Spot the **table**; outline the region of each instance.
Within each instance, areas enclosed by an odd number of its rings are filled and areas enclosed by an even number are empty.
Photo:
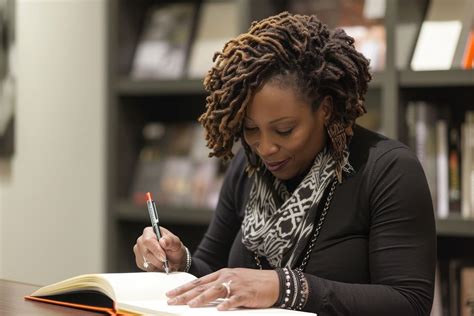
[[[4,280],[0,280],[0,315],[10,316],[11,315],[54,315],[98,315],[97,313],[89,312],[82,310],[70,308],[49,304],[25,300],[23,296],[31,294],[35,290],[39,288],[38,286],[19,282]]]

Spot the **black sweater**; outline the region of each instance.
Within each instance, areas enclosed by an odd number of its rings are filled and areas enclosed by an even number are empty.
[[[304,272],[309,284],[309,298],[304,310],[318,313],[318,315],[385,315],[429,315],[432,303],[436,260],[436,238],[434,216],[430,194],[424,173],[415,155],[403,144],[357,126],[349,148],[350,152],[349,161],[356,171],[338,185],[319,236]],[[233,160],[227,172],[215,213],[208,230],[193,257],[191,273],[201,276],[225,267],[238,267],[257,268],[252,254],[241,242],[241,225],[252,182],[245,172],[246,160],[244,153],[240,151]]]

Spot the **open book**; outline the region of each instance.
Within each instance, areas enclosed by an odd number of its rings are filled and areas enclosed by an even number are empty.
[[[32,300],[105,313],[112,315],[121,314],[193,315],[224,315],[215,308],[219,302],[215,302],[206,307],[198,308],[191,308],[186,305],[168,305],[165,292],[197,278],[189,273],[175,272],[168,275],[160,272],[138,273],[119,273],[89,274],[81,275],[42,287],[25,298]],[[235,309],[224,313],[232,316],[249,315],[314,315],[314,314],[274,308],[265,309]]]

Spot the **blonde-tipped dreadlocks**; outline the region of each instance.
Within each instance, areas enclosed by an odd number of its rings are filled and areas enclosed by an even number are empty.
[[[332,116],[327,127],[331,144],[332,155],[340,163],[345,146],[350,140],[355,119],[366,112],[364,102],[368,84],[371,78],[368,68],[369,61],[354,48],[354,40],[341,29],[331,31],[314,16],[294,15],[286,12],[252,23],[249,31],[226,43],[222,51],[215,54],[214,58],[215,64],[204,80],[205,89],[209,94],[206,100],[206,111],[199,119],[206,130],[207,145],[211,150],[210,156],[216,156],[227,160],[233,157],[231,150],[234,142],[242,137],[242,124],[246,111],[246,107],[252,97],[254,92],[273,76],[291,74],[296,80],[295,85],[301,94],[313,102],[313,107],[319,106],[318,100],[325,96],[331,96],[333,101]],[[250,147],[243,142],[248,158],[250,154]]]

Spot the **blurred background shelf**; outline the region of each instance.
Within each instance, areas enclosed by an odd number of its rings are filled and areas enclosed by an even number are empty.
[[[169,80],[134,80],[127,77],[121,77],[117,83],[117,90],[120,95],[125,96],[154,96],[176,94],[176,93],[183,94],[204,94],[203,79],[191,79]]]
[[[136,270],[132,248],[145,227],[150,225],[146,207],[135,205],[131,200],[131,185],[143,143],[143,127],[150,123],[161,122],[166,124],[194,122],[205,109],[205,92],[202,79],[189,79],[185,78],[168,80],[134,79],[132,69],[147,13],[156,5],[174,3],[168,0],[148,1],[111,0],[108,12],[109,30],[108,57],[110,61],[109,80],[110,98],[108,114],[109,119],[108,144],[108,246],[108,271],[113,272],[127,272]],[[365,101],[367,114],[358,119],[359,124],[408,144],[407,109],[409,104],[418,102],[433,103],[434,108],[459,122],[468,111],[474,111],[474,71],[458,69],[427,71],[412,71],[410,65],[421,24],[432,0],[386,0],[385,15],[363,26],[381,26],[384,34],[385,47],[383,61],[372,58],[373,74]],[[161,223],[181,238],[191,251],[196,249],[214,213],[212,209],[161,205],[158,200]],[[438,260],[447,261],[458,258],[474,259],[474,219],[468,220],[457,217],[436,220],[438,253]],[[235,4],[237,9],[231,12],[238,12],[238,30],[247,30],[251,22],[287,10],[292,11],[291,5],[305,1],[241,0],[217,1]],[[342,1],[309,1],[305,3],[316,6],[321,3],[334,9],[317,15],[332,27],[340,21],[344,6]],[[416,25],[411,37],[397,35],[401,27]],[[349,14],[342,23],[365,23],[357,14]],[[362,8],[364,1],[345,2]],[[183,3],[202,3],[196,0],[184,0]]]
[[[166,226],[169,225],[206,225],[209,223],[214,212],[212,209],[204,208],[196,208],[183,206],[161,205],[157,205],[160,218],[160,225]],[[117,214],[118,220],[143,223],[148,226],[150,219],[145,205],[139,206],[132,202],[127,200],[122,200],[117,203]]]
[[[382,88],[385,81],[385,72],[381,71],[379,71],[372,74],[372,79],[369,83],[369,89],[380,88]]]
[[[474,87],[474,70],[453,69],[449,70],[429,71],[420,71],[404,70],[400,72],[400,85],[402,88],[421,87],[442,87],[463,86]]]
[[[443,236],[454,237],[456,236],[461,237],[465,237],[474,238],[474,219],[464,219],[460,217],[451,217],[444,219],[437,219],[436,224],[437,236]]]

